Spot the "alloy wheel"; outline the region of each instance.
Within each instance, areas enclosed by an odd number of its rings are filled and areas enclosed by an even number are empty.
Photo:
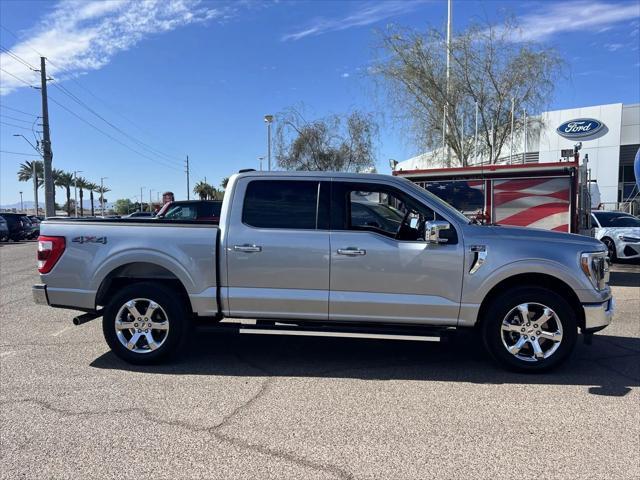
[[[136,298],[128,301],[120,307],[115,318],[116,335],[121,344],[130,351],[141,354],[145,354],[156,350],[164,344],[168,336],[169,330],[169,319],[164,309],[158,304],[152,300],[144,298]]]
[[[561,345],[563,334],[562,324],[558,316],[551,308],[539,303],[522,303],[510,310],[503,320],[501,326],[502,343],[509,353],[520,360],[528,362],[538,362],[548,358],[554,354]]]

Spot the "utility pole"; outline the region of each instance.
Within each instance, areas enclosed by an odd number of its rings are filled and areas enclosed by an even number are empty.
[[[149,212],[152,212],[152,189],[150,189],[149,192]]]
[[[103,195],[104,193],[104,189],[103,180],[109,177],[101,177],[100,180],[101,184],[100,185],[100,198],[101,210],[101,214],[104,218],[104,199]]]
[[[75,216],[77,219],[78,215],[78,211],[77,190],[77,173],[82,173],[82,171],[75,171],[73,172],[74,184],[74,204]]]
[[[23,192],[21,191],[19,192],[20,196],[20,203],[21,207],[20,209],[22,213],[24,213],[23,198]]]
[[[263,169],[263,164],[264,156],[260,156],[259,158],[258,156],[259,164],[259,171],[262,171]]]
[[[143,202],[144,197],[143,196],[143,186],[141,186],[140,189],[140,211],[142,212],[144,211]]]
[[[42,144],[43,148],[45,199],[45,217],[51,217],[55,216],[54,189],[52,163],[52,155],[50,135],[49,122],[47,91],[46,58],[41,56],[41,67],[40,71],[41,75],[42,114],[43,122],[43,140]]]
[[[443,137],[446,137],[446,133],[448,125],[449,101],[450,65],[451,35],[452,13],[452,0],[448,0],[447,17],[447,27],[446,50],[446,94],[445,117]],[[451,167],[450,152],[450,148],[447,146],[447,166]]]
[[[187,184],[187,200],[190,200],[190,178],[189,161],[189,157],[187,154],[186,159],[186,171],[185,169]]]

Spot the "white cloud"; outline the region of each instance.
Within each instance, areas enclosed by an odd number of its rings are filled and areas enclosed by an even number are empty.
[[[341,74],[341,77],[344,78],[349,78],[350,76],[350,74],[348,73],[345,73]]]
[[[10,47],[12,52],[36,67],[40,65],[39,52],[51,60],[47,72],[58,77],[68,76],[67,72],[74,76],[104,67],[118,53],[129,49],[148,36],[173,30],[186,25],[201,23],[214,19],[224,20],[235,10],[232,4],[212,3],[195,0],[108,0],[87,2],[82,0],[63,0],[32,29],[21,35],[21,41]],[[31,83],[37,83],[38,75],[7,54],[3,52],[0,56],[0,65],[6,71]],[[5,95],[27,85],[1,71],[0,95]]]
[[[294,32],[286,34],[282,37],[282,41],[299,40],[308,36],[314,36],[323,34],[328,32],[345,30],[351,28],[365,26],[376,23],[387,18],[411,12],[427,0],[395,0],[391,1],[366,2],[359,4],[359,8],[346,16],[338,18],[329,18],[319,17],[306,26]]]
[[[545,4],[544,13],[539,13],[524,15],[519,18],[521,30],[519,38],[515,39],[521,41],[538,40],[546,40],[556,34],[577,31],[585,33],[606,31],[616,25],[640,17],[640,3],[636,1],[612,3],[595,0],[580,0],[570,2]]]

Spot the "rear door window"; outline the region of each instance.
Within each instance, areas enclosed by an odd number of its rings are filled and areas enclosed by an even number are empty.
[[[244,202],[242,217],[243,223],[250,226],[260,228],[287,229],[316,229],[318,222],[317,210],[318,204],[319,182],[315,181],[275,180],[253,180],[247,186]]]
[[[196,205],[190,204],[192,205],[177,205],[169,208],[164,218],[174,220],[192,220],[196,219],[197,213],[197,209]]]
[[[221,209],[221,203],[215,202],[206,202],[201,205],[200,211],[199,218],[212,218],[216,217],[217,219],[220,215]]]

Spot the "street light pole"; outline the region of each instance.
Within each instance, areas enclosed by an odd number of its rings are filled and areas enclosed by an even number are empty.
[[[18,192],[20,193],[20,198],[21,198],[20,202],[21,206],[21,212],[25,213],[24,212],[23,199],[23,193],[22,191]]]
[[[262,171],[263,169],[263,161],[265,157],[264,156],[260,156],[259,158],[258,156],[259,164],[259,171]]]
[[[152,189],[150,189],[149,192],[149,212],[152,212]]]
[[[146,187],[142,186],[140,188],[140,211],[142,212],[144,211],[143,202],[144,197],[143,196],[143,188],[145,188]]]
[[[271,171],[271,124],[273,121],[274,116],[269,114],[264,116],[264,120],[267,125],[268,147],[268,171]]]
[[[100,194],[101,212],[101,216],[105,217],[104,216],[104,199],[103,195],[104,193],[104,189],[103,180],[109,178],[107,177],[101,177],[100,180],[101,184],[100,185]]]
[[[77,219],[78,215],[77,196],[77,173],[82,173],[82,171],[75,171],[73,172],[74,180],[74,204],[75,216]]]

